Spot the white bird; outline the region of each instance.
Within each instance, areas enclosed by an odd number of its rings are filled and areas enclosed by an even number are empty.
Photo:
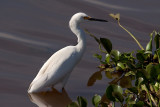
[[[57,84],[61,83],[61,89],[64,88],[65,85],[69,77],[71,72],[75,66],[80,60],[85,50],[86,46],[86,36],[84,32],[80,27],[80,23],[84,22],[88,20],[93,21],[99,21],[106,22],[108,21],[104,20],[92,18],[84,13],[80,12],[75,14],[71,17],[71,18],[69,22],[69,26],[72,32],[77,36],[78,40],[78,44],[75,46],[68,46],[61,49],[52,55],[45,63],[42,67],[39,72],[30,85],[29,90],[28,88],[28,93],[31,93],[38,92],[45,88],[49,87],[53,87]]]

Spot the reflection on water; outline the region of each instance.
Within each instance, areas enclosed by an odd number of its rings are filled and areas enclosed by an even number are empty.
[[[65,88],[62,92],[62,93],[59,92],[55,89],[51,89],[53,90],[49,92],[45,92],[35,93],[29,94],[29,96],[30,100],[38,106],[41,107],[56,107],[54,106],[59,107],[66,107],[66,104],[67,106],[70,102],[71,104],[71,100],[68,95],[66,91],[65,92]]]

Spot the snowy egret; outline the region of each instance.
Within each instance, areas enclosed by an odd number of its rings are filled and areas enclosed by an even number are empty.
[[[68,46],[61,49],[52,55],[45,63],[42,67],[39,72],[30,85],[29,90],[28,88],[28,93],[31,93],[38,92],[45,88],[49,87],[53,87],[58,84],[60,83],[61,85],[61,89],[63,89],[70,75],[70,74],[74,67],[80,60],[85,50],[86,44],[85,32],[80,28],[80,23],[84,22],[87,20],[91,21],[95,21],[108,22],[105,20],[93,18],[92,18],[84,13],[81,12],[74,14],[71,18],[69,22],[69,26],[72,32],[77,36],[78,40],[78,44],[75,46]]]

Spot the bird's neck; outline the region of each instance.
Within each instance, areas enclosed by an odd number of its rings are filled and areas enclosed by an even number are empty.
[[[76,46],[78,51],[82,51],[82,53],[85,49],[86,45],[86,38],[85,33],[80,27],[78,24],[73,24],[75,25],[71,27],[72,32],[77,36],[78,40],[78,44]]]

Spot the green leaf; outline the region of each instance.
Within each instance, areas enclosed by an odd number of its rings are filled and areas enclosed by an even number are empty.
[[[117,61],[120,59],[120,55],[121,55],[119,51],[117,50],[112,50],[110,54],[116,62]]]
[[[154,86],[153,84],[153,87],[156,93],[158,90],[160,91],[159,88],[160,90],[159,83],[157,81]]]
[[[136,104],[134,104],[134,107],[144,107],[144,102],[143,101],[140,101],[136,102]]]
[[[112,14],[108,14],[113,18],[114,18],[114,19],[119,21],[120,19],[120,14],[119,13],[115,14],[111,13]]]
[[[144,83],[142,86],[141,84],[141,89],[147,92],[148,93],[149,93],[148,89]]]
[[[160,48],[155,52],[157,52],[158,60],[160,65]]]
[[[139,77],[138,80],[138,85],[139,85],[144,81],[143,77]]]
[[[135,65],[134,62],[126,62],[126,68],[129,69],[134,70],[135,69]]]
[[[160,107],[160,100],[158,103],[158,107]]]
[[[157,90],[156,95],[157,93],[158,98],[160,98],[160,90]]]
[[[147,79],[153,79],[153,80],[157,79],[157,78],[160,73],[160,65],[158,64],[159,65],[154,65],[151,63],[147,65],[146,68],[146,72],[144,72],[145,75]]]
[[[126,73],[125,76],[130,76],[131,74],[131,76],[135,75],[135,72],[134,71],[130,71]]]
[[[128,77],[125,76],[121,78],[120,81],[120,86],[123,88],[131,88],[132,86],[132,82],[131,84],[132,80],[131,82],[131,77],[127,76]]]
[[[114,95],[113,97],[113,93],[117,93],[115,92],[122,94],[123,92],[122,88],[120,87],[122,86],[116,85],[112,85],[114,84],[110,85],[109,85],[106,90],[106,95],[108,99],[112,101],[116,101],[116,99]]]
[[[153,31],[150,35],[150,40],[146,46],[146,51],[148,51],[152,52],[152,43],[153,35]]]
[[[112,48],[112,44],[110,40],[106,38],[100,38],[100,41],[105,50],[109,53],[111,52]]]
[[[119,92],[113,92],[112,94],[118,101],[123,102],[124,100],[124,99],[121,93]]]
[[[92,55],[100,60],[102,59],[102,55],[96,54]]]
[[[118,66],[122,68],[124,71],[125,67],[124,64],[120,62],[118,62],[117,65]]]
[[[129,94],[134,93],[129,90],[127,88],[124,92],[124,94],[127,98],[127,94]]]
[[[136,87],[130,87],[132,88],[128,88],[128,90],[136,94],[138,94],[138,91]]]
[[[77,99],[78,103],[80,107],[87,107],[87,100],[84,98],[80,96],[78,96]]]
[[[151,78],[153,74],[151,73],[154,69],[154,68],[153,64],[148,64],[146,67],[146,72],[143,72],[147,79],[151,79]]]
[[[101,96],[96,94],[96,96],[95,94],[93,98],[92,99],[92,103],[95,107],[99,107],[98,106],[101,100]]]
[[[145,82],[146,78],[143,72],[145,72],[145,69],[139,69],[136,73],[136,79],[135,86],[139,86],[141,83]]]
[[[102,76],[101,71],[97,71],[99,72],[96,72],[93,74],[92,75],[89,79],[87,85],[88,86],[92,86],[96,81],[97,80],[101,80],[102,78]]]
[[[134,94],[129,94],[127,98],[126,99],[127,104],[131,105],[137,103],[136,102],[135,99],[133,95]],[[129,105],[129,107],[130,107],[130,106]],[[131,106],[131,107],[132,107],[133,106]]]
[[[149,88],[152,93],[154,90],[153,85],[151,84],[149,84]]]
[[[116,70],[115,68],[106,68],[105,71],[112,72]]]
[[[107,71],[106,70],[105,74],[107,78],[112,79],[112,75],[111,72]]]
[[[123,69],[119,66],[116,66],[116,71],[122,71],[123,73]]]
[[[145,60],[144,55],[143,53],[137,53],[136,56],[137,59],[142,62]]]
[[[76,103],[78,102],[73,102],[68,105],[66,106],[69,107],[78,107],[80,106]]]
[[[156,47],[156,49],[158,49],[160,45],[159,40],[160,42],[160,33],[155,32],[155,36],[154,39]]]
[[[154,54],[153,59],[154,61],[158,59],[157,53],[156,54]],[[157,52],[157,51],[156,51]]]
[[[144,53],[148,54],[152,54],[152,51],[147,51]]]
[[[101,99],[101,103],[104,103],[108,105],[110,104],[110,100],[107,98],[106,94],[104,94]],[[103,107],[103,106],[102,105],[102,107]],[[107,105],[107,107],[108,107],[108,106]]]
[[[112,74],[111,74],[113,78],[120,78],[123,73],[124,72],[118,71],[116,72],[112,72]]]
[[[158,81],[160,81],[160,73],[157,78]]]
[[[159,88],[160,87],[160,83],[156,82],[155,85],[155,86]]]
[[[154,76],[156,79],[160,73],[160,64],[156,64],[158,65],[154,65],[154,70],[156,71],[152,71],[152,75],[154,73],[153,77]]]
[[[108,63],[110,62],[110,54],[106,54],[105,62]]]

